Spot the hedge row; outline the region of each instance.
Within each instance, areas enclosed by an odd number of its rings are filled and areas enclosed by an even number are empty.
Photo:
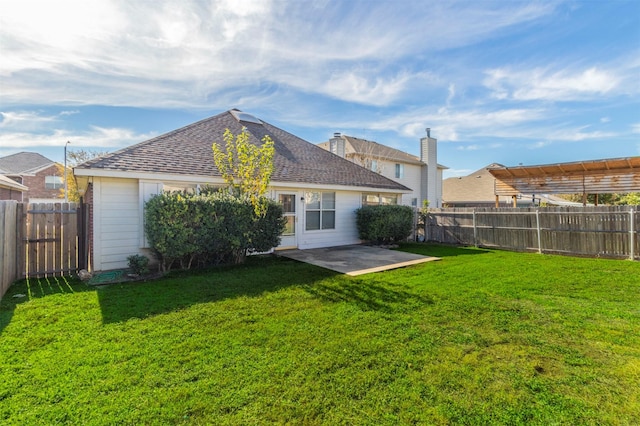
[[[409,237],[412,231],[413,223],[413,210],[410,206],[390,205],[377,205],[375,206],[364,206],[356,210],[356,216],[359,238],[363,240],[379,244],[395,242],[401,241]]]
[[[194,265],[202,266],[225,263],[239,263],[243,261],[247,253],[267,251],[280,244],[280,236],[284,229],[283,211],[281,205],[265,198],[260,201],[266,205],[266,212],[262,216],[257,214],[249,198],[221,192],[197,195],[184,192],[162,193],[153,197],[146,203],[145,222],[145,231],[150,244],[160,261],[162,269],[168,272],[174,264],[183,269],[189,269]]]

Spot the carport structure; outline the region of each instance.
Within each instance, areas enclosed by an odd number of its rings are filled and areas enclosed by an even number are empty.
[[[488,170],[495,178],[496,207],[499,207],[499,196],[511,196],[515,208],[518,194],[582,194],[583,205],[586,205],[587,194],[621,193],[640,192],[640,156],[633,157],[573,162],[542,165],[492,168]]]

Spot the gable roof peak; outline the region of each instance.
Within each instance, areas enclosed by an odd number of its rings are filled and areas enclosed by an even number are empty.
[[[11,174],[30,173],[38,170],[55,163],[55,162],[38,153],[32,152],[24,152],[24,151],[0,158],[0,169],[6,174]]]

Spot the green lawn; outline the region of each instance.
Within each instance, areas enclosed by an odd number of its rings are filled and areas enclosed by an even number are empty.
[[[90,288],[77,281],[41,280],[15,284],[0,304],[0,424],[9,424],[326,424],[373,425],[422,424],[625,425],[640,424],[640,263],[621,260],[588,259],[423,245],[406,245],[404,250],[442,257],[442,261],[352,278],[283,258],[251,258],[245,265],[189,274],[176,274],[158,281]],[[13,298],[19,292],[28,297]]]

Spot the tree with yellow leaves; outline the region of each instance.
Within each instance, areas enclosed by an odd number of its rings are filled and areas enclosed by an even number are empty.
[[[257,214],[262,216],[266,210],[265,197],[271,178],[274,169],[273,160],[275,149],[273,140],[266,134],[262,139],[263,144],[259,146],[253,144],[249,141],[250,135],[247,129],[243,128],[241,134],[235,135],[227,128],[224,134],[225,150],[223,150],[218,143],[214,142],[212,146],[215,164],[233,194],[240,196],[248,196]]]

